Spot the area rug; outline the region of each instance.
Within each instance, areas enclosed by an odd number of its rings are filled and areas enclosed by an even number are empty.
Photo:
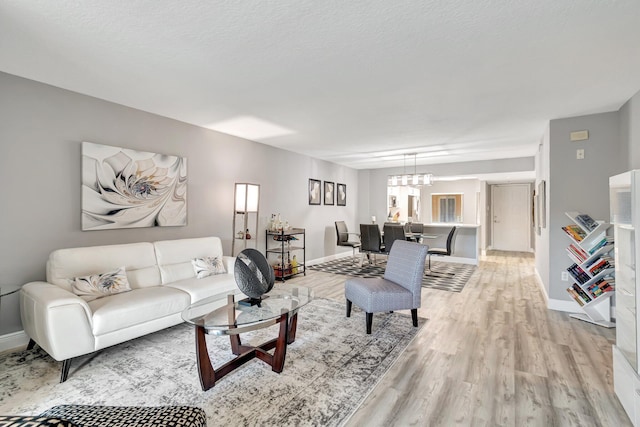
[[[58,404],[129,405],[151,406],[170,405],[188,405],[202,407],[208,415],[208,425],[241,426],[302,426],[311,425],[334,426],[344,424],[411,341],[420,328],[413,328],[409,315],[402,313],[379,313],[374,316],[373,333],[366,336],[364,314],[355,306],[351,318],[346,318],[344,303],[326,299],[316,299],[300,310],[296,341],[287,348],[285,367],[281,374],[274,373],[268,365],[256,359],[221,379],[207,393],[201,390],[197,373],[193,328],[183,324],[103,350],[92,355],[74,359],[68,380],[60,385],[59,378],[61,365],[38,348],[0,356],[0,414],[34,415]],[[232,358],[228,337],[207,336],[207,343],[214,366],[219,366]],[[258,343],[277,336],[277,326],[243,335],[243,341]],[[421,319],[418,326],[423,327],[426,321]]]
[[[437,262],[432,260],[431,265],[433,273],[427,274],[423,277],[422,286],[426,288],[436,289],[453,292],[461,292],[471,276],[478,268],[473,265],[454,263]],[[386,266],[386,260],[377,260],[376,265],[370,264],[365,261],[361,267],[349,256],[318,264],[306,266],[309,270],[313,270],[342,275],[367,278],[372,277],[383,277]]]

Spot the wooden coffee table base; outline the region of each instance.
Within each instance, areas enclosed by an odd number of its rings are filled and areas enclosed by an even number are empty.
[[[297,312],[289,318],[289,313],[284,313],[275,322],[280,324],[278,337],[255,347],[242,344],[239,334],[231,334],[230,338],[232,351],[237,357],[217,368],[213,368],[205,340],[206,330],[203,326],[195,326],[196,344],[196,352],[200,381],[203,391],[207,391],[215,385],[216,381],[256,357],[271,366],[274,372],[281,373],[284,366],[287,345],[294,342],[297,325]],[[272,356],[268,351],[275,348]],[[268,323],[265,327],[272,325],[274,323]]]

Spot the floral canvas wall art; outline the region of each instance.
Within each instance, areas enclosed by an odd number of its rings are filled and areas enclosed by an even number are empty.
[[[183,226],[187,224],[187,173],[186,158],[141,151],[86,142],[82,142],[82,230],[96,230],[164,226]]]

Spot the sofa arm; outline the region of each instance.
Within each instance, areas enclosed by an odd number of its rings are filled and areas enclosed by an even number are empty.
[[[20,304],[22,325],[27,335],[37,343],[53,358],[60,361],[95,351],[95,341],[92,329],[92,312],[86,301],[72,293],[62,288],[47,282],[32,282],[24,285],[20,292]]]

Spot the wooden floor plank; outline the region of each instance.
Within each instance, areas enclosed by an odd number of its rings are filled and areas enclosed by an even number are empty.
[[[346,426],[581,426],[632,426],[613,391],[611,346],[615,341],[615,329],[607,329],[571,318],[565,313],[548,310],[535,273],[533,255],[526,253],[490,252],[482,261],[462,292],[458,293],[423,288],[419,317],[429,319],[407,349],[347,422]],[[313,287],[317,296],[344,301],[344,282],[347,277],[309,270],[305,277],[299,276],[289,283]],[[364,333],[364,321],[353,323],[358,333]]]

